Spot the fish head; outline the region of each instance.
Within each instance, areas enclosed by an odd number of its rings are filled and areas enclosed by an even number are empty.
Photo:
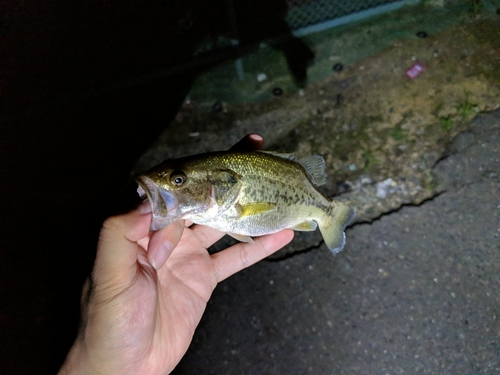
[[[236,201],[241,184],[231,171],[211,170],[206,168],[180,164],[174,160],[165,162],[135,179],[139,185],[138,194],[143,198],[148,199],[152,209],[152,217],[151,230],[155,231],[161,229],[177,220],[194,218],[201,219],[208,219],[216,216],[228,209]]]
[[[137,190],[139,195],[143,198],[147,198],[152,208],[152,217],[151,230],[155,231],[163,228],[176,220],[184,218],[190,214],[194,214],[209,209],[210,202],[207,198],[207,192],[209,188],[198,173],[168,165],[164,163],[153,169],[138,177],[136,180],[139,185]]]

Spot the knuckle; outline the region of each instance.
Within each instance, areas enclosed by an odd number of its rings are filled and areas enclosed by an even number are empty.
[[[240,249],[240,253],[239,251],[241,264],[244,268],[246,268],[253,264],[252,263],[251,258],[246,246],[244,244],[241,244],[239,245]]]
[[[261,246],[266,257],[272,254],[273,252],[267,245],[265,242],[261,242]]]
[[[122,227],[121,223],[118,217],[117,216],[113,216],[106,219],[103,224],[103,228],[109,230],[120,230]]]

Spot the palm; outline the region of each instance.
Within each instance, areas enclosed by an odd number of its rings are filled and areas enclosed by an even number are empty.
[[[185,227],[183,221],[176,222],[149,237],[147,232],[151,216],[132,213],[128,217],[134,218],[128,224],[141,229],[132,233],[127,232],[127,228],[119,224],[120,217],[110,219],[102,234],[94,274],[94,294],[85,308],[89,317],[97,317],[86,322],[86,345],[95,351],[95,355],[107,359],[100,366],[107,373],[169,373],[179,361],[187,349],[211,294],[219,281],[256,262],[285,245],[292,239],[292,231],[285,231],[256,239],[254,244],[238,244],[211,256],[206,249],[224,234],[205,226]],[[159,272],[155,270],[148,259],[148,250],[156,243],[169,240],[177,246]],[[108,241],[108,237],[116,237],[113,242],[119,245],[114,256],[106,256],[102,249]],[[108,257],[117,272],[105,272]],[[122,264],[117,264],[116,254],[122,255]],[[100,330],[108,332],[107,338],[100,335]]]
[[[158,272],[157,287],[160,297],[158,306],[160,317],[165,317],[169,319],[160,319],[160,324],[164,324],[165,331],[161,338],[166,344],[176,341],[175,349],[177,358],[180,359],[187,349],[209,299],[218,282],[213,260],[207,251],[207,247],[197,236],[193,229],[185,228],[180,241],[163,268]]]
[[[137,275],[131,288],[127,288],[125,293],[118,293],[124,299],[123,304],[137,308],[130,311],[117,329],[126,333],[128,345],[124,345],[123,336],[117,335],[121,341],[120,345],[127,350],[123,355],[135,361],[129,367],[149,373],[156,373],[162,370],[168,372],[173,368],[167,369],[167,363],[177,363],[187,349],[195,329],[204,311],[208,300],[217,283],[213,259],[207,251],[207,244],[201,240],[194,229],[184,228],[181,239],[162,270],[157,271],[148,263],[146,249],[149,241],[147,237],[139,241],[142,245],[139,249],[137,261]],[[130,356],[130,350],[136,351],[136,355]]]
[[[195,229],[191,229],[186,227],[183,231],[181,239],[166,264],[159,272],[159,279],[161,284],[166,285],[172,285],[167,283],[175,280],[184,285],[188,289],[189,293],[194,295],[207,302],[218,281],[217,276],[215,272],[213,259],[207,251],[207,248],[213,243],[206,243],[207,239],[202,237]],[[218,233],[214,229],[213,233]]]

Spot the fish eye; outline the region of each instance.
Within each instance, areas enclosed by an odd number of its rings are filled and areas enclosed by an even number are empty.
[[[181,170],[177,170],[173,172],[172,172],[170,176],[170,182],[175,186],[181,186],[186,182],[187,178],[187,177],[184,172],[180,171]]]

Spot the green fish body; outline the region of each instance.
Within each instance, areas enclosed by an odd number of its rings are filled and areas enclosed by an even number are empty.
[[[331,251],[335,253],[341,250],[345,243],[344,229],[354,217],[354,210],[343,203],[328,199],[315,188],[325,182],[324,163],[323,158],[316,155],[297,161],[292,154],[281,154],[260,151],[248,152],[236,152],[228,151],[203,154],[165,161],[137,178],[139,195],[146,195],[152,206],[153,215],[152,230],[159,230],[177,219],[188,219],[197,224],[205,225],[226,233],[242,241],[251,241],[251,237],[274,233],[286,228],[301,231],[312,231],[319,227],[326,244]]]

